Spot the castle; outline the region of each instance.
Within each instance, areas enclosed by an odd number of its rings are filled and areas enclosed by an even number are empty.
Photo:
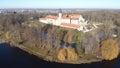
[[[70,15],[66,14],[63,15],[62,12],[59,12],[58,16],[50,15],[49,15],[44,18],[39,18],[39,21],[43,23],[56,25],[57,26],[65,27],[70,28],[76,29],[80,31],[86,30],[85,29],[86,27],[85,26],[87,25],[87,21],[81,16],[83,15],[75,14],[68,14]]]

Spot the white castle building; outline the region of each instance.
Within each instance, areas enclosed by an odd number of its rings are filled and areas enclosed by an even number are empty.
[[[64,14],[64,15],[60,12],[58,15],[58,16],[49,15],[44,18],[39,18],[39,21],[43,23],[56,25],[57,26],[65,27],[70,28],[76,29],[80,31],[82,31],[86,29],[85,25],[86,26],[87,25],[87,21],[82,17],[82,15],[77,14],[73,14],[67,15],[69,14]]]

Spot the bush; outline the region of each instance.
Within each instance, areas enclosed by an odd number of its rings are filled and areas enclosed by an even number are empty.
[[[60,49],[57,56],[58,60],[62,61],[62,62],[66,60],[66,52],[64,48],[62,49]]]
[[[76,45],[75,49],[78,54],[79,55],[84,54],[85,50],[84,49],[81,45]]]
[[[78,59],[78,55],[77,54],[73,48],[69,46],[69,48],[68,46],[66,50],[67,52],[67,60],[72,61],[76,61]]]
[[[72,61],[76,61],[78,58],[77,54],[73,48],[71,47],[66,47],[61,49],[59,50],[61,51],[59,51],[57,56],[58,60],[62,61],[62,62],[66,60]]]
[[[111,60],[115,58],[117,58],[117,57],[119,54],[119,49],[118,45],[116,41],[112,39],[107,39],[103,41],[102,40],[101,47],[101,53],[103,58],[107,60]]]
[[[74,42],[77,44],[81,43],[79,42],[82,41],[84,36],[83,37],[83,32],[78,31],[77,30],[75,34],[74,32],[74,35],[72,39],[73,39],[73,43]]]

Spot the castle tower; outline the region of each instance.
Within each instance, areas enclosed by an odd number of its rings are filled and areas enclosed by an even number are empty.
[[[60,8],[59,13],[59,20],[63,19],[62,18],[62,10]]]
[[[57,21],[56,25],[60,25],[62,21],[62,10],[60,8],[58,16],[58,23]]]

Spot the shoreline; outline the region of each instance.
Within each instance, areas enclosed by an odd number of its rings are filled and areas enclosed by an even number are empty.
[[[65,64],[89,64],[94,62],[98,62],[102,61],[102,59],[100,60],[101,59],[97,60],[91,60],[87,61],[87,59],[85,60],[81,60],[85,62],[80,62],[76,61],[72,62],[64,61],[66,62],[61,62],[57,60],[50,60],[42,57],[45,57],[40,54],[40,53],[33,50],[22,45],[13,45],[13,46],[18,48],[30,54],[34,55],[39,58],[45,61],[50,62],[60,63]],[[79,61],[80,61],[80,60],[79,59]]]
[[[44,61],[57,63],[66,64],[89,64],[94,62],[98,62],[102,61],[102,59],[98,59],[90,60],[84,59],[80,60],[80,59],[77,61],[71,61],[73,62],[69,61],[62,62],[58,60],[50,60],[46,58],[43,58],[46,56],[44,56],[40,53],[33,50],[28,47],[26,47],[22,45],[12,45],[8,42],[10,41],[3,40],[5,39],[0,39],[0,43],[7,43],[11,45],[9,46],[12,46],[20,49],[26,52],[39,58],[40,59],[44,60]]]

